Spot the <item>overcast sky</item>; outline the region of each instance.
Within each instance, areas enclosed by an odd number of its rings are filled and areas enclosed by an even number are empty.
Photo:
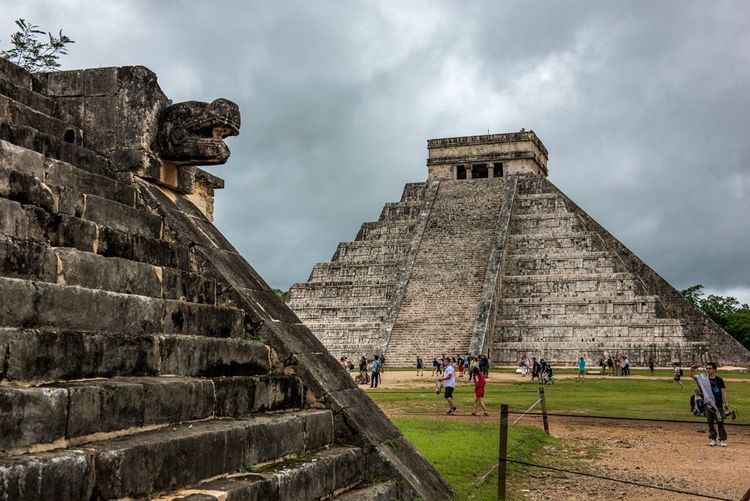
[[[14,19],[23,17],[53,32],[61,28],[76,42],[62,61],[65,69],[142,64],[155,71],[166,94],[175,101],[228,98],[239,103],[242,115],[241,136],[227,140],[233,154],[228,164],[208,169],[226,180],[226,189],[217,193],[216,224],[271,285],[283,289],[306,279],[315,262],[330,260],[338,242],[353,240],[362,222],[376,220],[384,203],[399,200],[404,183],[425,180],[426,139],[533,129],[549,149],[549,179],[678,289],[701,282],[712,291],[750,301],[750,5],[741,1],[525,1],[521,2],[319,1],[36,1],[0,0],[0,47],[7,49]]]

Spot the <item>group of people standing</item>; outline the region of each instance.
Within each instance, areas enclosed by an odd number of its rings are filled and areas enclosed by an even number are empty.
[[[529,358],[527,354],[523,354],[519,360],[519,372],[522,377],[526,377],[529,372],[531,373],[531,378],[529,382],[533,382],[536,378],[539,384],[552,384],[553,380],[552,381],[553,370],[551,364],[543,358],[538,359],[534,357]]]
[[[476,367],[485,378],[489,377],[490,363],[488,355],[472,355],[468,353],[464,356],[448,357],[444,355],[440,358],[434,357],[432,363],[432,376],[441,375],[443,371],[443,366],[442,362],[447,359],[453,368],[458,369],[459,377],[464,377],[465,372],[469,372],[469,381],[474,380],[474,373],[473,369]],[[417,360],[417,375],[420,375],[421,359],[418,355]]]

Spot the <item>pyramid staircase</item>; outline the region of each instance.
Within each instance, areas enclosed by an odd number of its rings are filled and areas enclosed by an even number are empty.
[[[83,146],[84,126],[67,120],[68,114],[46,90],[44,80],[0,59],[0,410],[0,500],[179,499],[183,500],[320,499],[445,499],[451,490],[318,342],[209,221],[185,196],[115,169],[110,158]]]

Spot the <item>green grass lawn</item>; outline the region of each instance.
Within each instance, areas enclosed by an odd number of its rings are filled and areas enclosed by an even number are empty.
[[[506,402],[512,410],[526,410],[538,397],[538,383],[528,383],[528,377],[510,381],[488,380],[485,402],[492,415],[488,417],[466,417],[473,409],[473,386],[464,378],[458,378],[458,385],[454,394],[459,416],[445,416],[447,406],[442,396],[434,393],[431,377],[425,376],[422,387],[411,389],[387,389],[387,380],[383,389],[368,394],[391,416],[404,434],[454,488],[457,499],[495,499],[497,478],[495,473],[479,486],[474,484],[475,479],[497,462],[499,405]],[[643,379],[620,377],[592,378],[580,383],[572,379],[558,379],[554,385],[544,387],[549,413],[628,417],[705,422],[704,418],[695,418],[689,410],[689,399],[695,384],[689,377],[684,380],[685,390],[673,389],[671,379],[663,379],[670,374],[663,370],[662,379]],[[510,428],[509,457],[519,460],[538,460],[547,453],[546,449],[565,447],[560,440],[548,437],[537,427],[522,425],[534,423],[538,418],[525,417],[517,426]],[[750,423],[750,374],[726,373],[719,374],[726,379],[729,403],[738,413],[737,423]],[[523,485],[525,470],[510,466],[511,484]],[[564,458],[556,465],[574,467],[581,465],[566,464]],[[556,417],[550,416],[550,423],[553,430]],[[519,416],[511,414],[510,422]]]
[[[544,387],[549,412],[591,415],[703,421],[690,413],[689,398],[696,384],[689,378],[684,379],[684,390],[672,389],[672,380],[658,379],[640,379],[624,377],[588,378],[585,382],[577,382],[573,379],[557,379],[555,384]],[[388,390],[386,381],[383,390],[368,393],[387,412],[411,415],[442,414],[447,410],[444,399],[433,392],[432,378],[425,376],[424,388]],[[485,403],[488,407],[497,411],[502,403],[507,403],[512,410],[526,410],[538,397],[538,384],[529,382],[528,376],[514,381],[495,382],[490,375],[486,389]],[[738,412],[738,423],[750,423],[750,375],[734,373],[720,373],[726,379],[729,404]],[[459,414],[470,414],[473,407],[473,386],[464,378],[458,378],[458,385],[454,395]]]

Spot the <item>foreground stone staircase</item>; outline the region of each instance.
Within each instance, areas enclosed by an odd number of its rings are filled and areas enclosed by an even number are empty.
[[[59,94],[81,92],[88,101],[105,71],[59,73],[51,77],[30,74],[0,59],[0,430],[0,500],[189,499],[447,499],[451,490],[300,322],[185,194],[124,169],[94,141],[86,146],[86,124],[73,121]],[[88,90],[75,91],[75,81],[86,81]]]

